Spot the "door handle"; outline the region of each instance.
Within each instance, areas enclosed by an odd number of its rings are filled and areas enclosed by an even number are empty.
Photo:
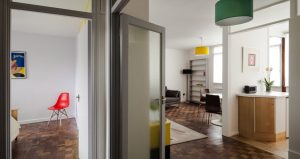
[[[166,102],[166,97],[165,96],[161,96],[162,105],[163,104],[167,103]]]
[[[79,93],[76,97],[77,101],[79,102],[80,101],[80,97]]]

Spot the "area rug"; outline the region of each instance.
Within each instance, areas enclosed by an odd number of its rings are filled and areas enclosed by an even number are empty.
[[[171,145],[178,144],[191,141],[203,139],[208,137],[207,136],[203,134],[197,132],[191,129],[177,123],[173,121],[169,121],[171,122]]]

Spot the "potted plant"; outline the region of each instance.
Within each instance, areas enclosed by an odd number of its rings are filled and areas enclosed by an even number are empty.
[[[266,69],[267,73],[267,77],[265,77],[263,83],[264,83],[266,88],[266,92],[271,92],[271,89],[274,83],[274,81],[271,81],[270,76],[273,69],[271,68],[273,67],[267,67]]]

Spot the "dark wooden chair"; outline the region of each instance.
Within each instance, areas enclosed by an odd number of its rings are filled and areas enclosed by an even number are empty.
[[[204,121],[204,117],[206,113],[208,115],[207,118],[207,123],[209,124],[211,116],[213,115],[211,114],[217,114],[221,115],[222,113],[220,97],[216,95],[212,95],[206,94],[206,100],[205,109],[205,113],[203,113],[202,120],[203,121]]]
[[[200,100],[198,110],[198,114],[202,113],[201,112],[201,109],[204,110],[204,106],[206,105],[206,94],[209,93],[209,89],[203,89],[205,90],[200,90]]]

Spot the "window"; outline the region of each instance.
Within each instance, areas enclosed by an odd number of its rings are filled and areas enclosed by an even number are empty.
[[[282,58],[282,38],[280,37],[271,37],[269,40],[269,67],[272,67],[273,69],[273,70],[270,77],[274,82],[274,86],[282,86],[282,73],[283,75],[282,66],[283,63]],[[285,75],[284,73],[285,79],[285,86],[288,86],[289,82],[289,41],[288,34],[285,39],[285,59],[284,64],[285,62],[284,70],[285,68]]]
[[[289,86],[289,34],[286,34],[285,37],[285,86]]]
[[[279,37],[271,37],[269,40],[269,67],[272,67],[273,69],[274,70],[271,73],[270,78],[273,82],[274,80],[274,86],[281,86],[281,38]]]
[[[213,48],[213,82],[216,83],[222,83],[223,79],[222,81],[223,73],[223,60],[222,60],[223,58],[222,51],[223,53],[222,46],[218,46]]]

